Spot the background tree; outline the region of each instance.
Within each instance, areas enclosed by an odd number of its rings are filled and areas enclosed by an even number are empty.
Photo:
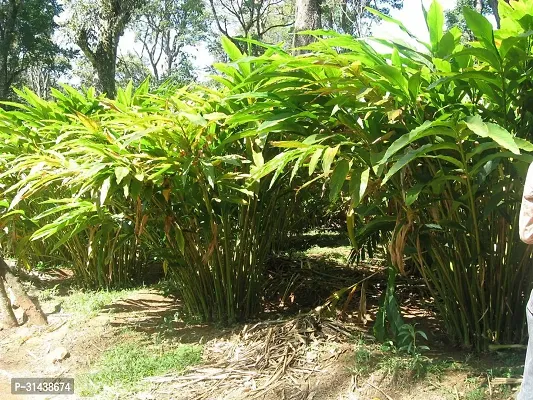
[[[473,39],[473,35],[469,30],[466,24],[463,12],[463,7],[468,7],[476,10],[476,11],[485,15],[493,15],[495,19],[497,27],[500,28],[500,18],[498,10],[498,0],[457,0],[455,7],[447,11],[445,15],[446,19],[446,24],[448,28],[455,26],[461,29],[462,32],[466,34],[468,32],[465,39],[469,40]],[[506,0],[501,0],[507,2]]]
[[[79,89],[84,88],[86,89],[90,87],[97,87],[99,83],[97,78],[94,73],[94,70],[90,62],[83,56],[78,56],[73,62],[73,74],[74,78],[71,84],[75,87]]]
[[[54,66],[54,56],[60,52],[60,48],[52,41],[52,36],[57,26],[53,19],[62,10],[55,0],[0,0],[0,100],[9,99],[11,86],[17,83],[21,76],[33,66],[42,65],[47,67]]]
[[[266,39],[268,35],[273,35],[274,31],[279,29],[288,31],[288,28],[294,24],[294,14],[292,11],[292,1],[280,0],[209,0],[209,2],[216,25],[221,33],[230,38],[236,45],[242,49],[246,46],[242,43],[235,40],[236,37],[243,37],[256,39],[261,41]]]
[[[126,55],[118,56],[116,74],[116,80],[119,87],[126,87],[131,80],[136,88],[147,78],[151,76],[151,70],[144,64],[142,59],[138,55],[131,53],[127,53]]]
[[[369,35],[374,22],[379,21],[379,17],[367,11],[366,7],[371,7],[386,15],[390,15],[391,9],[402,9],[404,0],[296,0],[295,21],[295,32],[323,28],[352,35],[356,37],[364,37]],[[299,46],[307,44],[311,41],[311,37],[299,35],[295,35],[294,45]]]
[[[116,84],[115,80],[117,56],[119,41],[127,26],[131,21],[136,11],[143,4],[145,0],[101,0],[97,1],[87,0],[69,0],[68,4],[72,17],[68,24],[74,40],[97,73],[99,84],[99,89],[106,93],[111,99],[116,93]]]
[[[74,57],[73,52],[62,51],[66,54],[57,54],[51,62],[39,62],[27,69],[22,75],[20,79],[20,84],[28,87],[41,97],[46,99],[50,98],[51,93],[50,89],[59,87],[59,81],[68,81],[71,77],[71,67],[70,58]]]
[[[142,51],[140,57],[147,60],[155,80],[160,81],[162,77],[168,76],[179,70],[188,65],[185,46],[194,45],[206,38],[207,26],[208,21],[203,2],[195,0],[152,0],[144,7],[141,17],[134,27],[137,39],[142,45]]]
[[[326,28],[358,37],[363,37],[368,36],[371,32],[372,27],[375,22],[379,22],[379,17],[367,11],[365,7],[371,7],[386,15],[390,15],[391,9],[402,9],[404,0],[323,0],[322,10],[323,18],[322,25]]]
[[[298,35],[297,33],[302,31],[309,30],[319,29],[322,27],[321,18],[321,0],[296,0],[295,15],[295,33],[293,45],[297,47],[306,45],[310,43],[312,39],[311,36],[305,35]]]

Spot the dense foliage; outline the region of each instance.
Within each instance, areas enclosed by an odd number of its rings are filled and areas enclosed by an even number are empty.
[[[391,50],[378,54],[369,41],[327,31],[310,32],[317,39],[293,56],[282,48],[247,39],[243,42],[264,48],[263,55],[248,57],[227,37],[221,42],[231,62],[216,65],[218,90],[198,86],[149,92],[147,82],[134,91],[131,84],[113,100],[95,96],[93,91],[82,94],[67,87],[54,93],[55,101],[44,101],[28,91],[18,93],[26,101],[17,110],[0,112],[0,180],[5,228],[1,243],[4,249],[26,260],[52,256],[73,264],[78,279],[88,286],[116,286],[138,279],[147,267],[160,264],[173,281],[189,312],[202,319],[229,322],[250,318],[259,312],[265,258],[287,234],[296,190],[301,194],[327,182],[330,201],[346,202],[348,235],[359,257],[383,250],[390,269],[389,284],[376,325],[376,333],[383,338],[389,321],[395,329],[394,275],[420,272],[451,335],[458,343],[481,350],[491,343],[521,341],[525,317],[523,311],[532,283],[531,249],[518,239],[517,222],[524,176],[532,157],[529,76],[533,6],[531,0],[500,4],[501,29],[495,30],[485,17],[468,8],[463,10],[466,23],[476,39],[464,44],[459,29],[444,30],[444,11],[435,1],[426,13],[431,43],[406,44],[375,40]],[[376,11],[371,12],[409,32],[404,25]]]
[[[39,0],[20,1],[14,0],[1,0],[0,5],[0,100],[6,100],[11,97],[11,86],[22,81],[23,75],[31,67],[37,64],[45,65],[49,67],[55,65],[54,58],[60,51],[60,47],[51,39],[56,26],[54,19],[59,13],[61,9],[57,1]]]
[[[490,342],[519,341],[523,332],[525,302],[531,286],[531,251],[518,238],[517,225],[523,178],[531,156],[520,152],[533,149],[528,140],[531,126],[528,73],[531,55],[529,37],[530,1],[500,4],[501,29],[495,32],[486,18],[470,9],[464,8],[465,20],[477,40],[466,45],[461,44],[461,33],[456,28],[444,33],[442,8],[434,2],[426,13],[431,43],[420,43],[423,51],[399,43],[379,42],[392,48],[389,55],[378,54],[367,42],[325,32],[317,32],[318,42],[308,47],[312,54],[297,59],[286,58],[286,69],[277,68],[287,78],[277,80],[281,88],[284,80],[292,81],[296,70],[306,82],[302,89],[290,94],[290,103],[270,104],[281,117],[271,129],[284,132],[287,138],[275,145],[286,150],[265,165],[257,177],[273,172],[279,177],[290,162],[293,166],[291,174],[296,176],[303,168],[311,177],[322,159],[321,173],[313,179],[329,179],[332,199],[342,191],[352,198],[348,214],[348,232],[354,247],[364,252],[381,243],[391,264],[400,273],[406,273],[413,265],[423,275],[452,337],[462,344],[480,349]],[[300,100],[307,115],[300,115],[292,108]]]

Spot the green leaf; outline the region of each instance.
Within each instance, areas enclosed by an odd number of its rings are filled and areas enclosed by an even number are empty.
[[[424,145],[417,149],[407,151],[390,169],[385,176],[381,184],[384,185],[389,179],[406,165],[429,152],[433,151],[444,150],[453,150],[458,151],[457,147],[455,143],[442,143],[438,144],[428,144]]]
[[[392,53],[391,56],[391,61],[394,67],[401,69],[402,69],[402,61],[398,51],[396,47],[393,47]]]
[[[474,34],[479,41],[484,44],[485,48],[493,50],[497,53],[497,51],[494,40],[494,36],[493,27],[491,23],[482,15],[472,9],[472,8],[466,6],[463,8],[463,12],[467,25]]]
[[[130,182],[130,186],[129,191],[133,199],[135,199],[140,195],[142,188],[142,182],[140,181],[136,178],[137,179],[132,179]]]
[[[111,186],[111,177],[107,177],[109,178],[105,179],[101,187],[100,194],[100,206],[103,206],[107,198],[109,190]]]
[[[324,150],[323,148],[319,148],[312,155],[308,166],[309,176],[311,176],[315,170],[319,160]]]
[[[264,164],[264,159],[262,151],[255,151],[253,148],[252,151],[252,156],[254,163],[255,166],[258,167],[262,167]],[[237,164],[238,166],[240,165],[238,164]]]
[[[406,197],[405,201],[407,206],[411,206],[417,199],[420,193],[426,185],[420,183],[408,189],[406,193]]]
[[[454,58],[464,56],[473,56],[481,60],[486,62],[496,69],[499,69],[501,65],[500,59],[495,52],[484,48],[476,47],[471,47],[455,53],[448,58]]]
[[[127,167],[122,167],[120,166],[115,168],[115,175],[117,184],[120,184],[123,179],[127,176],[128,176],[130,171],[129,170]]]
[[[437,49],[440,41],[443,35],[444,17],[444,13],[442,8],[440,4],[435,0],[431,4],[427,16],[426,23],[429,31],[430,37],[430,42],[432,46],[434,53]]]
[[[215,174],[215,170],[212,164],[206,162],[202,162],[202,169],[204,174],[207,179],[209,186],[214,189],[215,185],[215,178],[216,180]]]
[[[489,137],[506,149],[510,151],[515,154],[520,154],[520,150],[514,139],[514,137],[505,129],[496,124],[492,123],[487,123],[489,130]]]
[[[196,125],[203,126],[203,127],[207,126],[207,120],[204,119],[201,115],[188,113],[186,112],[180,112],[179,115],[183,116],[189,120],[191,122]]]
[[[422,125],[403,135],[391,144],[387,149],[381,160],[376,164],[380,165],[388,162],[390,158],[400,150],[409,144],[424,137],[439,134],[452,135],[452,131],[447,129],[444,127],[438,127],[438,129],[430,129],[437,123],[434,121],[425,121]]]
[[[515,137],[514,139],[517,145],[520,149],[525,151],[528,152],[532,152],[533,150],[533,143],[532,143],[525,139]]]
[[[454,81],[466,80],[471,79],[475,81],[481,80],[489,84],[494,85],[495,88],[500,88],[502,83],[500,78],[492,72],[486,71],[467,71],[448,76],[447,76],[437,80],[427,87],[427,90],[431,90],[441,85],[449,82]]]
[[[230,59],[232,61],[236,61],[244,57],[243,56],[243,55],[237,46],[226,36],[222,36],[221,40],[222,44],[222,46],[224,50]]]
[[[416,331],[416,333],[426,340],[428,340],[428,338],[425,332],[420,330],[418,331]],[[428,346],[418,346],[418,348],[428,350],[430,349],[426,347]]]
[[[350,163],[345,159],[341,159],[336,165],[332,174],[330,184],[330,201],[334,201],[337,197],[342,188],[343,185],[346,179],[346,177],[350,169]]]
[[[467,119],[466,124],[471,131],[481,137],[489,137],[502,147],[516,154],[520,154],[520,150],[513,136],[505,129],[493,123],[485,123],[478,114]]]
[[[322,165],[324,174],[326,175],[330,172],[331,168],[331,165],[338,151],[340,146],[335,146],[337,147],[329,147],[325,150],[324,155],[322,161]]]
[[[434,58],[433,61],[434,64],[438,72],[451,73],[452,70],[450,62],[438,58]]]
[[[380,65],[373,68],[389,82],[389,83],[393,84],[405,94],[408,95],[409,93],[408,85],[408,81],[402,73],[401,70],[393,66],[387,65]]]
[[[367,188],[370,174],[370,168],[365,169],[357,168],[352,171],[350,179],[349,190],[351,197],[351,207],[353,208],[357,207],[363,198]]]
[[[453,35],[450,31],[447,31],[442,37],[439,43],[438,48],[437,56],[441,58],[444,58],[450,56],[454,51],[456,47],[456,44],[455,39]]]
[[[410,93],[413,100],[417,100],[416,99],[419,93],[421,82],[421,76],[420,72],[418,72],[412,75],[411,75],[408,81],[408,88]]]
[[[309,147],[309,146],[299,141],[273,141],[271,142],[272,146],[280,148],[305,148]]]
[[[176,236],[175,234],[176,241],[178,245],[179,250],[184,256],[185,252],[185,241],[183,233],[180,227],[176,224],[175,226]]]
[[[296,176],[296,175],[299,170],[302,163],[306,156],[306,153],[303,153],[297,160],[294,164],[290,177],[289,181],[291,184],[293,180]]]

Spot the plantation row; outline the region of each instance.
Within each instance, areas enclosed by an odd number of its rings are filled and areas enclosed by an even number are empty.
[[[140,279],[153,265],[161,265],[190,313],[205,320],[228,323],[253,317],[260,309],[265,258],[286,240],[299,213],[303,199],[327,181],[329,201],[341,201],[346,210],[348,236],[361,257],[383,248],[390,267],[389,285],[396,275],[418,270],[425,280],[451,336],[461,344],[481,350],[489,344],[522,341],[525,302],[533,281],[531,248],[520,242],[517,230],[521,193],[533,146],[529,141],[533,123],[530,71],[532,63],[533,0],[500,3],[501,29],[496,31],[484,16],[465,8],[465,19],[477,42],[466,43],[457,27],[445,32],[443,10],[435,1],[425,14],[431,41],[414,46],[372,39],[391,51],[379,54],[367,41],[327,31],[308,32],[317,39],[294,56],[277,46],[264,45],[264,55],[253,57],[242,54],[229,39],[221,39],[231,62],[217,65],[219,89],[199,87],[149,92],[147,82],[135,90],[130,85],[111,100],[65,87],[63,92],[54,91],[55,101],[45,101],[29,91],[19,92],[23,104],[6,104],[8,111],[0,111],[0,208],[3,230],[0,237],[2,249],[30,267],[39,261],[71,264],[79,283],[89,287],[123,286]],[[393,289],[384,298],[377,325],[381,334],[396,311]],[[407,32],[407,28],[389,17],[381,16]]]

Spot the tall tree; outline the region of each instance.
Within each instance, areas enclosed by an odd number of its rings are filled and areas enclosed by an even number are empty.
[[[375,22],[379,22],[379,17],[367,11],[367,7],[373,8],[386,15],[390,15],[391,9],[401,9],[405,0],[323,0],[322,9],[323,19],[322,24],[325,28],[352,35],[358,37],[363,37],[368,36],[371,32],[372,27]]]
[[[57,55],[52,62],[39,62],[27,69],[21,76],[19,80],[21,84],[28,87],[38,95],[39,97],[47,99],[51,97],[51,88],[55,88],[59,87],[59,82],[61,78],[68,80],[71,67],[70,61],[74,56],[74,52],[63,50],[61,52],[65,54]]]
[[[95,76],[94,69],[89,61],[83,56],[77,56],[73,61],[73,73],[74,79],[71,85],[80,90],[85,90],[91,87],[95,88],[99,86],[99,82],[97,77]]]
[[[245,45],[234,38],[241,37],[250,38],[263,41],[269,34],[278,29],[286,29],[294,24],[294,16],[291,5],[292,1],[282,0],[209,0],[209,2],[214,19],[219,31],[233,41],[236,45],[244,50]]]
[[[147,78],[151,76],[151,71],[139,56],[130,52],[125,55],[118,56],[116,76],[116,81],[120,86],[125,87],[131,80],[134,86],[138,86]]]
[[[61,49],[53,42],[52,38],[56,25],[54,18],[61,10],[56,0],[0,0],[0,100],[9,99],[11,86],[17,82],[25,71],[38,64],[52,65],[55,56]]]
[[[499,0],[457,0],[455,7],[454,7],[446,12],[446,24],[448,28],[455,26],[459,27],[466,37],[466,39],[473,40],[473,37],[467,27],[466,24],[463,13],[463,8],[468,7],[474,9],[478,12],[487,15],[493,15],[495,19],[497,27],[500,28],[500,18],[498,8],[498,4]],[[500,0],[502,1],[509,2],[509,0]]]
[[[298,32],[318,29],[322,27],[321,16],[321,0],[296,0],[295,19],[295,23],[294,30],[295,32],[293,46],[297,47],[306,45],[310,43],[312,39],[311,36],[305,35],[299,35]]]
[[[142,52],[140,56],[148,61],[153,75],[157,81],[180,70],[183,65],[187,65],[187,55],[184,50],[186,46],[196,44],[206,38],[208,21],[203,2],[196,0],[149,0],[145,6],[134,28],[137,40],[142,44]]]
[[[489,5],[495,18],[498,29],[500,26],[500,17],[498,8],[498,4],[499,0],[488,0]],[[509,2],[509,0],[504,0],[507,2]]]
[[[295,33],[306,30],[310,30],[322,28],[329,29],[359,37],[364,37],[370,34],[373,23],[380,19],[366,9],[371,7],[386,15],[390,14],[391,9],[401,9],[403,6],[403,0],[296,0],[295,27]],[[299,35],[295,34],[294,45],[299,46],[307,44],[312,40],[310,36]]]
[[[72,16],[68,24],[74,40],[97,73],[100,89],[109,97],[114,97],[116,93],[116,68],[118,47],[120,39],[138,8],[144,4],[146,0],[67,0]]]

